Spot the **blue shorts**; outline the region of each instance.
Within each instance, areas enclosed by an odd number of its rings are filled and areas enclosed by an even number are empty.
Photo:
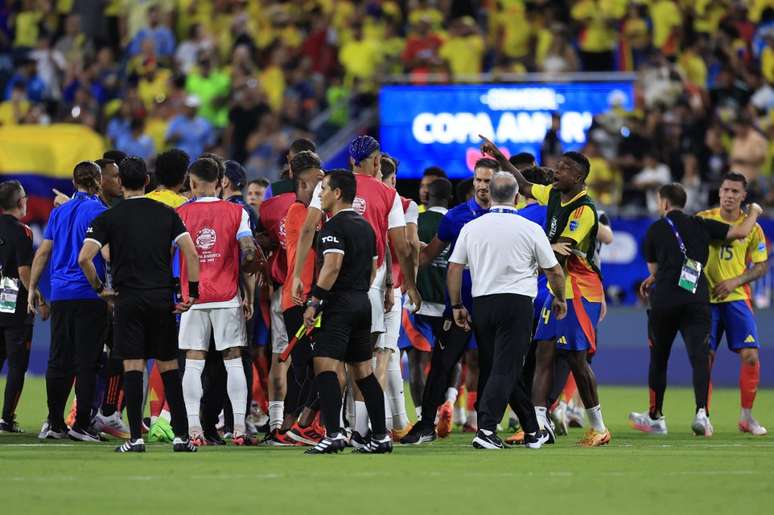
[[[442,318],[417,315],[404,308],[402,314],[400,334],[398,342],[398,346],[400,350],[416,349],[425,352],[431,352],[435,344],[435,339],[440,330],[442,322]]]
[[[744,348],[759,348],[757,329],[752,308],[746,300],[730,301],[711,305],[711,327],[709,343],[712,350],[716,352],[725,333],[727,346],[732,351],[737,352]]]
[[[587,351],[592,354],[596,351],[596,328],[600,316],[602,303],[590,302],[585,299],[567,299],[567,314],[565,318],[557,321],[550,309],[554,298],[550,293],[546,298],[541,312],[537,330],[534,337],[534,341],[545,341],[556,340],[556,349],[574,351]]]

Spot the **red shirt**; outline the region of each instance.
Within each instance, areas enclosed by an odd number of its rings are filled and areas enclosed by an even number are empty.
[[[239,277],[240,257],[239,238],[252,237],[247,213],[240,205],[213,198],[200,199],[180,206],[177,211],[193,240],[199,257],[199,290],[200,296],[195,305],[214,303],[225,303],[233,300],[237,297]],[[185,260],[181,258],[181,283],[184,297],[188,297],[188,272]]]
[[[294,192],[287,192],[272,197],[262,203],[259,209],[259,215],[261,224],[266,231],[272,241],[280,247],[274,251],[269,259],[270,268],[273,281],[278,284],[284,284],[287,273],[287,265],[285,249],[285,245],[284,230],[282,222],[287,213],[290,206],[295,202],[296,196]]]
[[[298,201],[290,206],[285,221],[287,267],[286,284],[292,284],[292,279],[294,272],[295,266],[297,242],[307,215],[308,208],[301,202]],[[311,289],[315,271],[315,253],[314,248],[311,248],[306,258],[301,275],[302,282],[304,287],[304,296],[307,297]],[[292,292],[290,287],[282,289],[282,310],[285,311],[295,306],[292,297]]]

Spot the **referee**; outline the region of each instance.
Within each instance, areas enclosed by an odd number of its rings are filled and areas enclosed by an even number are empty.
[[[567,308],[564,293],[564,273],[541,226],[520,216],[514,208],[519,187],[514,176],[506,172],[497,172],[490,183],[491,208],[488,213],[470,222],[463,227],[449,261],[447,280],[454,320],[457,326],[469,332],[471,318],[461,299],[463,269],[468,265],[471,273],[474,314],[473,327],[479,347],[480,373],[479,377],[478,430],[472,444],[477,449],[501,449],[505,447],[495,431],[508,403],[514,408],[525,432],[525,444],[531,448],[539,448],[549,438],[548,433],[539,429],[534,407],[520,379],[532,335],[533,302],[537,292],[538,268],[543,269],[556,295],[551,306],[557,319],[565,318]]]
[[[148,358],[156,358],[171,413],[174,433],[173,449],[177,452],[196,452],[188,437],[188,425],[177,359],[178,347],[175,314],[188,310],[198,296],[199,260],[194,243],[177,213],[165,205],[144,196],[144,190],[149,180],[145,163],[140,157],[126,157],[118,167],[125,201],[97,216],[88,228],[78,262],[91,287],[103,299],[114,304],[114,333],[116,354],[123,359],[125,392],[131,439],[116,448],[117,452],[145,452],[142,436],[143,373]],[[178,245],[186,261],[189,298],[173,306],[172,244]],[[108,247],[114,290],[106,286],[99,277],[92,261],[103,247]]]
[[[330,172],[323,180],[320,196],[321,208],[332,215],[319,234],[318,255],[322,257],[322,264],[316,284],[312,288],[304,315],[304,322],[308,329],[314,328],[316,318],[321,314],[319,331],[314,335],[313,360],[320,397],[321,417],[328,435],[314,447],[308,450],[307,454],[326,454],[342,451],[346,441],[340,426],[342,395],[337,371],[341,369],[342,362],[346,363],[364,398],[372,428],[372,438],[357,452],[372,453],[387,453],[392,451],[391,437],[386,431],[384,394],[372,370],[373,347],[370,342],[371,322],[371,307],[367,291],[376,272],[377,254],[375,234],[369,223],[352,209],[352,203],[356,195],[357,183],[354,174],[344,170]]]
[[[645,413],[631,413],[629,417],[635,429],[666,435],[667,429],[662,410],[667,381],[666,372],[673,342],[678,331],[683,337],[693,371],[693,384],[697,411],[692,426],[693,433],[699,436],[711,436],[713,432],[708,411],[709,384],[710,380],[709,343],[711,320],[708,283],[703,271],[709,256],[709,246],[712,241],[743,239],[752,231],[762,210],[757,204],[751,204],[748,215],[742,223],[732,226],[721,222],[688,215],[683,212],[687,197],[684,188],[678,183],[663,185],[657,195],[662,218],[651,225],[646,235],[644,250],[650,275],[641,285],[641,293],[650,300],[649,329],[651,336],[649,375],[648,379],[651,398],[650,410]],[[651,285],[654,291],[649,295]]]

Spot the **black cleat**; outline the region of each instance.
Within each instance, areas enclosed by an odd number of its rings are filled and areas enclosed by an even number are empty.
[[[346,439],[340,432],[324,438],[313,447],[305,451],[305,454],[334,454],[343,451],[346,446]]]
[[[479,429],[477,432],[475,437],[472,442],[473,447],[480,449],[494,450],[503,449],[504,445],[501,439],[493,432],[487,436],[483,430]]]
[[[353,431],[350,439],[350,443],[352,447],[356,450],[362,449],[369,444],[370,440],[370,432],[364,436],[361,436],[357,431]]]
[[[392,452],[393,448],[391,436],[388,434],[378,438],[372,436],[367,444],[363,447],[359,449],[354,449],[352,453],[377,454],[384,454]]]
[[[0,432],[15,433],[25,433],[23,431],[15,420],[16,419],[11,419],[8,421],[3,420],[5,419],[0,419]]]
[[[128,440],[120,446],[115,448],[115,452],[123,453],[136,452],[145,452],[145,448],[144,441],[141,439],[135,440],[137,441]]]
[[[191,453],[193,452],[197,452],[197,446],[188,438],[183,439],[179,437],[175,437],[173,441],[173,452],[187,452]]]
[[[219,446],[226,445],[225,440],[221,437],[217,431],[204,431],[203,436],[206,442],[206,445]]]
[[[420,424],[415,424],[407,435],[400,439],[400,444],[407,445],[417,445],[434,441],[437,437],[434,427],[427,427]]]
[[[76,441],[93,442],[100,442],[104,441],[99,433],[92,427],[86,428],[75,425],[68,431],[69,438]]]

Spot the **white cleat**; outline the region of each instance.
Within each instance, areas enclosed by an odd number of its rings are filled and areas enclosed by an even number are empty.
[[[556,408],[550,412],[551,421],[552,421],[555,427],[555,431],[557,435],[564,436],[568,435],[567,409],[567,405],[563,402],[559,402]]]
[[[713,435],[714,429],[704,408],[698,410],[696,414],[691,427],[694,434],[697,436],[711,437]]]
[[[767,436],[767,429],[760,425],[758,421],[751,417],[747,419],[741,419],[739,422],[738,427],[741,432],[753,434],[751,435],[755,436]]]
[[[50,425],[48,421],[45,421],[38,436],[38,440],[60,440],[65,439],[69,436],[67,430],[59,432],[53,430]]]
[[[100,412],[98,412],[94,420],[94,428],[99,432],[105,433],[120,439],[130,439],[130,429],[123,421],[119,411],[115,411],[111,416],[105,416]]]
[[[568,404],[566,411],[566,417],[567,423],[569,427],[576,427],[581,428],[585,427],[586,420],[585,419],[585,412],[584,408],[580,405],[576,404]]]
[[[630,425],[635,429],[647,433],[662,435],[667,435],[667,427],[664,416],[662,416],[656,419],[651,418],[648,412],[641,413],[633,412],[629,414]]]

